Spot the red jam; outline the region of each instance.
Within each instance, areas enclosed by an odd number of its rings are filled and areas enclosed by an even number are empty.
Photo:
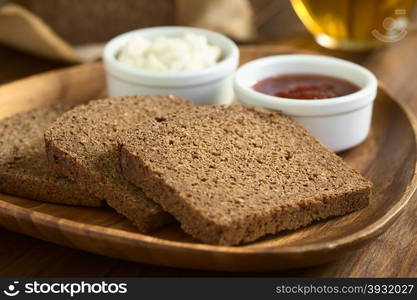
[[[268,95],[286,98],[307,100],[332,98],[352,94],[360,89],[357,85],[346,80],[334,77],[314,74],[290,74],[286,75],[281,75],[267,78],[256,83],[253,87],[254,90]]]

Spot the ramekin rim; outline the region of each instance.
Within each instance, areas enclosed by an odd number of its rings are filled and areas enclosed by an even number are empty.
[[[373,73],[362,66],[349,61],[325,55],[307,54],[286,54],[282,55],[278,55],[265,57],[253,60],[239,67],[234,76],[234,87],[257,99],[255,101],[251,101],[247,98],[245,102],[259,102],[266,104],[276,105],[279,103],[295,107],[318,107],[339,105],[365,97],[369,94],[372,94],[377,88],[377,79]],[[365,75],[367,81],[366,85],[356,92],[343,96],[323,99],[309,100],[286,98],[268,95],[259,92],[250,87],[243,84],[239,81],[239,76],[242,76],[242,72],[249,67],[259,63],[264,63],[269,60],[273,60],[292,59],[296,60],[302,58],[315,60],[322,59],[346,65]],[[321,74],[319,71],[313,74]]]
[[[184,26],[157,26],[155,27],[151,27],[133,30],[119,35],[108,41],[104,47],[103,54],[103,60],[105,64],[109,64],[110,66],[127,75],[138,78],[142,77],[143,78],[159,80],[166,79],[185,79],[198,77],[202,77],[215,74],[221,69],[230,71],[236,68],[239,58],[239,50],[236,44],[231,39],[224,35],[210,30],[199,28]],[[187,71],[175,71],[163,72],[137,69],[122,63],[116,59],[116,54],[119,50],[122,43],[126,41],[129,36],[142,32],[150,32],[152,31],[164,31],[168,32],[177,31],[184,31],[197,32],[205,35],[206,36],[213,36],[222,41],[218,46],[227,48],[229,53],[220,61],[214,65],[210,67],[197,70]],[[220,73],[215,77],[220,77],[223,75]]]

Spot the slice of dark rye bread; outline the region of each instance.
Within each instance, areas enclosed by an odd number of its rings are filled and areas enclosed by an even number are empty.
[[[89,195],[84,191],[74,182],[58,174],[49,168],[46,157],[45,150],[45,145],[43,135],[46,128],[60,115],[67,110],[71,108],[68,104],[54,104],[14,115],[0,121],[0,192],[37,200],[65,204],[91,206],[99,206],[102,202],[97,198]]]
[[[120,139],[122,173],[133,183],[142,189],[147,195],[160,204],[180,222],[184,231],[207,243],[225,245],[234,245],[255,240],[263,235],[276,233],[282,230],[297,228],[327,217],[341,215],[363,208],[368,204],[371,187],[371,183],[345,164],[341,158],[326,148],[292,119],[279,113],[245,106],[233,105],[229,107],[197,107],[192,112],[172,114],[158,121],[152,121],[137,127]]]
[[[125,216],[137,226],[140,231],[145,232],[154,229],[172,221],[172,217],[157,204],[145,196],[141,190],[128,182],[121,174],[117,138],[124,135],[127,129],[139,123],[155,118],[159,118],[172,111],[189,109],[193,106],[189,101],[171,96],[130,96],[128,97],[117,97],[92,101],[88,104],[79,106],[64,114],[53,123],[45,133],[45,138],[48,158],[51,165],[57,170],[75,181],[93,195],[103,199],[118,212]]]

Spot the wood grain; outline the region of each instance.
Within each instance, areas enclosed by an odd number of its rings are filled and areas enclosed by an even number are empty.
[[[335,259],[362,246],[371,239],[384,231],[397,217],[411,195],[416,185],[415,170],[416,158],[415,123],[413,118],[381,88],[375,106],[375,112],[371,134],[367,141],[358,147],[342,154],[347,161],[376,183],[371,205],[362,211],[343,217],[317,223],[307,228],[261,239],[260,241],[240,247],[219,247],[199,244],[181,231],[178,225],[169,226],[149,236],[138,234],[132,225],[109,209],[91,209],[39,203],[34,201],[2,195],[0,203],[0,226],[46,240],[95,253],[136,261],[185,268],[244,271],[279,270],[318,264]],[[7,85],[0,88],[0,106],[8,108],[1,111],[2,117],[36,106],[55,101],[74,101],[78,102],[102,96],[104,91],[104,78],[101,64],[92,64],[44,74]],[[248,60],[260,56],[289,52],[289,49],[266,47],[262,48],[244,47],[242,51],[242,60]]]
[[[91,99],[101,97],[105,94],[105,89],[104,72],[101,64],[97,63],[71,68],[61,71],[51,71],[38,76],[34,76],[5,85],[0,90],[0,96],[2,108],[0,111],[0,119],[4,117],[12,114],[57,101],[77,103],[83,102],[87,99]]]

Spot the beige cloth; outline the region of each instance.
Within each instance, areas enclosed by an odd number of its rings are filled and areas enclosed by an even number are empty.
[[[80,56],[75,52],[73,48],[52,31],[42,20],[21,6],[13,4],[10,4],[3,7],[0,11],[0,43],[37,55],[55,60],[59,60],[76,63],[81,61]]]
[[[40,18],[28,10],[21,6],[16,4],[9,4],[0,8],[0,43],[32,54],[51,59],[74,63],[97,60],[100,57],[103,44],[83,45],[75,47],[69,44],[56,33]],[[249,0],[206,0],[202,1],[190,0],[175,0],[176,7],[175,18],[176,24],[181,25],[200,27],[218,31],[230,36],[237,40],[251,40],[255,35],[253,16]]]
[[[253,39],[256,35],[254,30],[253,13],[249,2],[245,0],[208,0],[204,1],[188,0],[177,0],[177,14],[176,18],[177,24],[185,24],[190,26],[206,28],[226,34],[237,40],[246,41]]]

